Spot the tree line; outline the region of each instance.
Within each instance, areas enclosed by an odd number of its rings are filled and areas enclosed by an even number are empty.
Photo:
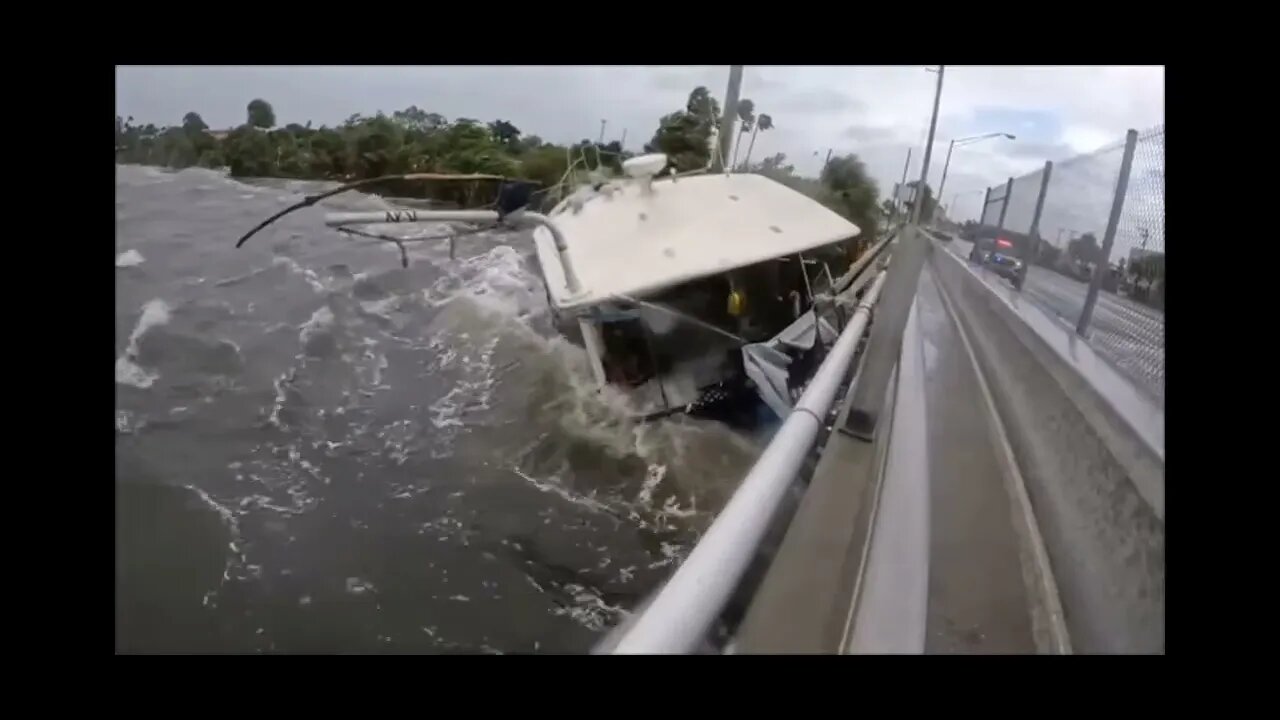
[[[116,117],[116,162],[180,168],[194,167],[227,168],[232,176],[352,181],[410,172],[482,173],[529,180],[544,188],[554,188],[566,179],[576,181],[621,173],[621,163],[632,155],[618,141],[596,142],[586,139],[571,145],[559,145],[524,133],[509,120],[481,121],[465,117],[452,119],[413,106],[390,114],[352,115],[336,127],[291,123],[279,127],[271,104],[260,98],[247,104],[245,123],[225,131],[213,131],[196,111],[186,113],[179,126],[138,125],[132,117]],[[860,226],[866,241],[873,239],[880,214],[877,186],[856,154],[831,158],[817,179],[799,176],[782,152],[751,163],[757,133],[774,128],[772,116],[756,113],[753,101],[744,98],[738,105],[740,142],[735,143],[734,157],[724,159],[738,171],[761,173],[812,197]],[[662,117],[644,151],[665,153],[679,173],[707,166],[712,156],[708,143],[720,117],[720,104],[704,86],[692,90],[684,107]],[[421,196],[462,204],[487,201],[494,188],[464,183],[416,184],[412,187],[389,187],[391,194]],[[736,156],[745,151],[741,164]]]

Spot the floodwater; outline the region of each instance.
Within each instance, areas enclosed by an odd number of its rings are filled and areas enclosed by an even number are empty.
[[[714,423],[681,417],[641,425],[620,396],[593,391],[581,351],[555,335],[527,233],[466,235],[452,261],[446,244],[411,244],[408,270],[394,244],[353,240],[322,225],[323,212],[393,207],[380,198],[349,193],[288,216],[236,250],[234,240],[260,220],[325,185],[290,181],[240,183],[213,171],[116,166],[116,644],[123,652],[584,653],[677,565],[759,453],[761,442]]]

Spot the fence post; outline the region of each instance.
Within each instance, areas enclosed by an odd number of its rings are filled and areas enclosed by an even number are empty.
[[[1040,241],[1039,232],[1039,227],[1053,168],[1053,161],[1045,161],[1042,180],[1030,228],[1028,232],[1029,239],[1028,246],[1023,258],[1024,266],[1023,273],[1024,278],[1029,264],[1038,258]]]
[[[1095,265],[1084,304],[1076,328],[1077,334],[1083,337],[1088,327],[1104,275],[1109,269],[1109,259],[1127,191],[1127,187],[1138,134],[1136,130],[1130,129],[1127,134],[1115,193],[1099,257]]]
[[[1008,207],[1014,184],[1014,178],[1010,177],[1007,182],[997,227],[997,233],[1002,232],[1004,228],[1004,224]]]

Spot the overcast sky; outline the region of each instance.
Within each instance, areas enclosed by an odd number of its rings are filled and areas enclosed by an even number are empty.
[[[606,139],[620,139],[625,128],[627,149],[637,150],[653,136],[659,117],[682,107],[690,90],[704,84],[722,101],[728,78],[728,66],[400,67],[121,67],[117,69],[116,113],[159,125],[178,124],[185,113],[194,109],[215,129],[244,123],[246,103],[258,96],[272,103],[279,123],[337,124],[353,113],[391,112],[412,105],[447,116],[510,120],[525,133],[561,143],[599,137],[601,119],[607,119]],[[1164,72],[1162,67],[1011,67],[947,66],[929,184],[937,188],[950,139],[992,132],[1012,132],[1018,140],[991,140],[955,151],[942,200],[946,205],[960,192],[952,216],[977,217],[984,189],[1040,167],[1046,159],[1058,160],[1121,140],[1128,128],[1144,129],[1164,122]],[[783,151],[802,174],[816,174],[828,150],[858,153],[886,196],[901,176],[908,148],[913,148],[911,178],[918,178],[937,76],[918,66],[880,67],[747,66],[741,92],[774,120],[776,130],[759,133],[752,159]]]

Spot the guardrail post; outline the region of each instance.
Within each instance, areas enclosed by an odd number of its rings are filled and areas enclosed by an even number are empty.
[[[1023,254],[1023,279],[1028,271],[1029,265],[1038,257],[1040,240],[1039,233],[1039,226],[1052,173],[1053,161],[1045,161],[1042,180],[1031,224],[1028,233],[1029,238],[1026,249]],[[1021,285],[1017,288],[1021,291]]]
[[[851,436],[868,441],[873,440],[878,418],[892,372],[898,360],[907,318],[916,294],[918,279],[930,245],[928,239],[915,223],[903,227],[899,240],[893,250],[883,289],[876,308],[863,363],[854,391],[851,407],[845,425],[840,430]]]
[[[1088,327],[1104,275],[1109,269],[1109,259],[1127,191],[1129,177],[1138,135],[1136,130],[1130,129],[1127,134],[1114,198],[1098,260],[1095,265],[1084,304],[1076,328],[1077,334],[1083,337]]]

